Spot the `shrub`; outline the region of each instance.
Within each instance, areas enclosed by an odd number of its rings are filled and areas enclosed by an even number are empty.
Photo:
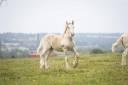
[[[98,48],[94,48],[96,49],[92,49],[90,53],[99,54],[100,53],[104,53],[104,51]]]

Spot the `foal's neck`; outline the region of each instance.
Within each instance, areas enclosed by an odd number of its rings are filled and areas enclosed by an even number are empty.
[[[65,39],[68,39],[72,41],[73,39],[72,40],[72,36],[69,35],[71,34],[68,34],[67,30],[67,26],[66,24],[65,29],[63,35],[64,40]]]
[[[65,33],[63,35],[64,40],[65,39],[69,39],[70,41],[74,40],[72,39],[74,38],[69,35]]]

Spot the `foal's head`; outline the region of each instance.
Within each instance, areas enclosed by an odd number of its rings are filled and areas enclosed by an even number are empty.
[[[73,37],[75,35],[74,30],[74,21],[70,22],[68,22],[66,21],[65,29],[64,34],[66,34],[71,37]]]

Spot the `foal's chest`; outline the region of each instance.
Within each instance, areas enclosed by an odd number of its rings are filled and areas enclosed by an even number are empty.
[[[66,39],[65,39],[61,41],[61,45],[63,48],[67,48],[68,49],[73,48],[74,44],[72,40]]]

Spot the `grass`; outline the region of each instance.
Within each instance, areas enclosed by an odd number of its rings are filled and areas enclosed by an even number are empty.
[[[39,59],[30,58],[16,59],[1,59],[0,62],[0,85],[128,85],[128,66],[121,66],[120,64],[121,58],[119,54],[81,54],[80,57],[79,65],[78,67],[74,69],[66,70],[64,67],[64,58],[62,57],[50,57],[49,59],[50,65],[50,69],[46,70],[40,70],[39,67]]]

